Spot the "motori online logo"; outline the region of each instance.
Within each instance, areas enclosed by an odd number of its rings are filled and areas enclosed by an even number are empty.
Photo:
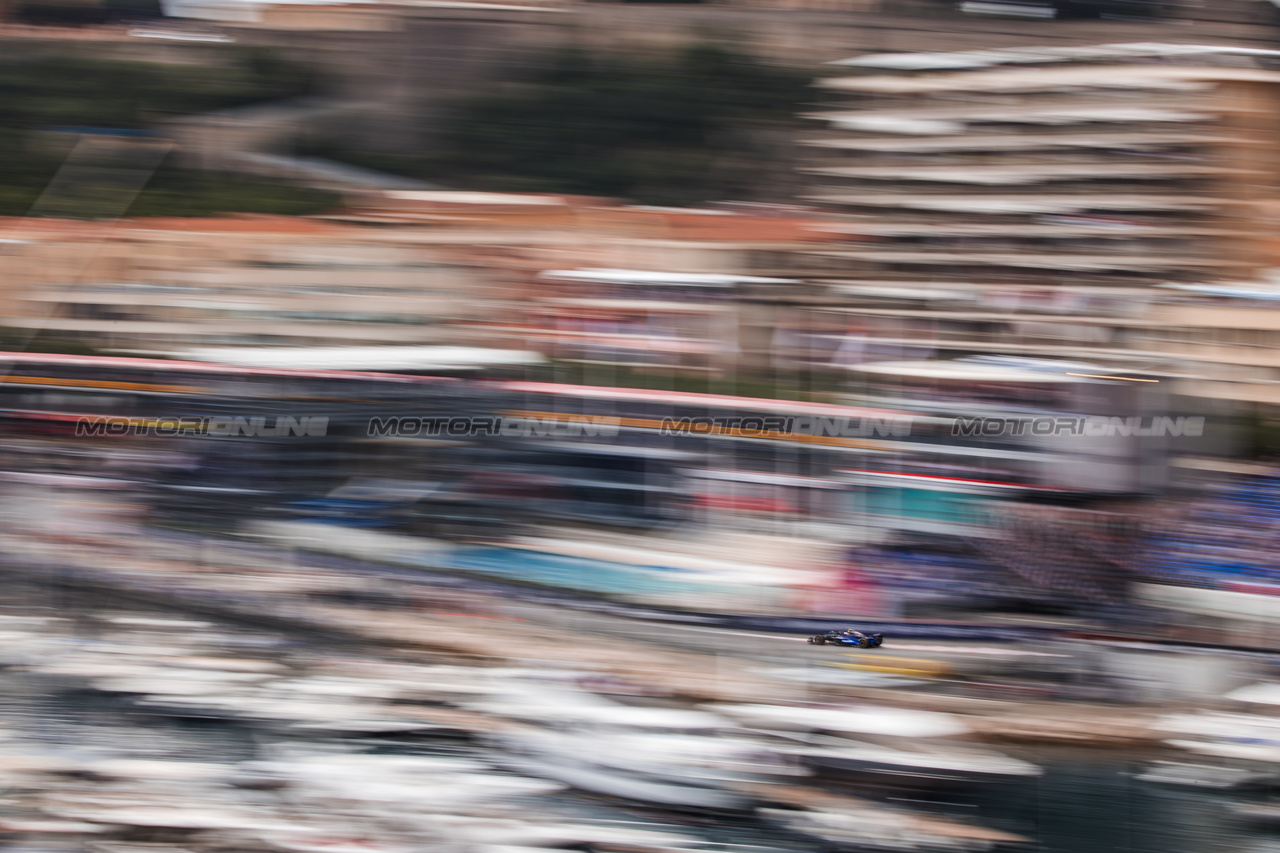
[[[853,438],[880,437],[907,437],[911,434],[912,418],[906,416],[875,418],[796,416],[743,416],[739,417],[699,417],[665,418],[659,430],[663,435],[710,434],[750,437],[767,437],[795,435]]]
[[[366,437],[474,437],[489,436],[567,438],[616,436],[620,431],[621,419],[608,417],[566,416],[547,418],[512,416],[463,417],[371,417],[366,428]]]
[[[75,435],[79,437],[110,436],[114,437],[138,436],[283,437],[324,437],[327,433],[329,421],[328,416],[279,417],[257,416],[238,417],[142,418],[106,417],[81,417],[75,423]]]
[[[1198,416],[1109,417],[1105,416],[1042,416],[1038,417],[984,417],[958,418],[953,421],[952,435],[974,437],[1024,436],[1054,436],[1061,435],[1095,437],[1202,437],[1206,418]]]

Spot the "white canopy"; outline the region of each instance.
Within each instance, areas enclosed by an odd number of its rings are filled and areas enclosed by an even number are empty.
[[[284,369],[373,371],[386,370],[452,370],[475,369],[491,366],[539,364],[546,360],[540,354],[529,351],[440,346],[386,346],[380,347],[264,348],[216,348],[192,350],[181,355],[184,359],[252,367]]]
[[[1280,55],[1280,51],[1225,45],[1203,45],[1149,42],[1070,47],[1049,46],[1020,48],[1008,50],[981,50],[946,52],[884,53],[867,55],[827,63],[837,65],[910,71],[925,70],[954,70],[987,67],[992,65],[1050,63],[1077,60],[1115,59],[1120,60],[1144,57],[1211,55],[1272,57]],[[1272,0],[1273,4],[1280,5],[1280,0]]]
[[[1256,300],[1280,300],[1280,289],[1265,289],[1260,287],[1234,286],[1227,284],[1166,284],[1159,287],[1206,295]]]
[[[621,284],[684,286],[725,287],[737,284],[793,284],[798,282],[792,279],[784,279],[709,273],[681,273],[620,269],[595,268],[575,270],[552,270],[541,273],[541,277],[546,279]]]
[[[850,368],[863,372],[903,377],[948,380],[966,380],[984,382],[1067,383],[1084,381],[1081,377],[1065,372],[1076,365],[1064,365],[1063,372],[1055,373],[1002,364],[986,364],[967,361],[923,360],[882,362],[855,365]]]
[[[1280,705],[1280,684],[1270,683],[1260,683],[1234,690],[1226,694],[1226,698],[1237,701],[1258,704]]]

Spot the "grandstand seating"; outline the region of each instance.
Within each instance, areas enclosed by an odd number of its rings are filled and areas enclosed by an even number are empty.
[[[1109,605],[1123,604],[1129,582],[1136,581],[1280,594],[1280,474],[1244,478],[1218,489],[1204,499],[1144,507],[1141,512],[1113,513],[1052,507],[1007,507],[1002,538],[969,541],[969,555],[898,547],[861,551],[855,559],[885,591],[907,601],[960,602],[988,596],[1002,598],[1010,596]]]
[[[1280,537],[1280,476],[1251,476],[1223,488],[1211,498],[1184,506],[1171,516],[1151,523],[1144,540],[1142,557],[1135,569],[1150,580],[1210,588],[1227,588],[1242,582],[1280,584],[1280,558],[1276,547]]]

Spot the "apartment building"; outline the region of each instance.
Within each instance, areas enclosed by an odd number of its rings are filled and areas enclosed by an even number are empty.
[[[107,351],[165,354],[214,347],[401,346],[446,345],[533,350],[552,358],[718,372],[768,360],[776,322],[775,304],[800,297],[813,289],[780,273],[799,250],[838,238],[803,208],[680,210],[629,206],[603,199],[537,194],[393,191],[358,198],[347,210],[321,218],[239,216],[203,219],[139,219],[114,224],[60,220],[0,220],[0,268],[8,285],[0,290],[0,327],[83,342]],[[626,269],[648,275],[647,283],[618,281],[616,277],[556,278],[548,271]]]
[[[9,284],[0,325],[75,340],[108,350],[164,354],[202,346],[420,345],[449,343],[451,325],[475,319],[482,311],[486,274],[448,246],[421,245],[413,236],[287,217],[238,217],[219,219],[141,219],[122,224],[51,222],[10,222]]]
[[[614,366],[661,368],[687,372],[732,373],[744,364],[743,334],[760,323],[751,296],[753,292],[769,292],[801,286],[799,280],[715,273],[673,273],[639,269],[591,268],[545,271],[539,276],[544,285],[530,306],[526,338],[537,349],[561,361]]]
[[[875,359],[993,353],[1086,359],[1119,369],[1160,371],[1170,376],[1176,393],[1253,403],[1280,403],[1270,383],[1280,381],[1280,364],[1269,351],[1280,316],[1264,309],[1277,256],[1273,211],[1280,184],[1280,52],[1248,48],[1166,44],[1112,45],[862,56],[839,64],[854,73],[820,81],[834,103],[812,116],[825,126],[805,142],[814,155],[805,169],[816,185],[808,198],[838,212],[833,230],[850,235],[848,244],[809,251],[809,264],[827,278],[830,300],[810,322],[808,361],[837,367]]]
[[[626,205],[607,199],[557,195],[435,191],[387,191],[362,195],[338,219],[388,227],[419,226],[419,240],[471,240],[474,257],[490,270],[498,299],[490,303],[485,319],[458,331],[475,346],[525,348],[563,362],[693,373],[723,374],[771,368],[776,327],[788,304],[814,300],[815,287],[792,276],[800,251],[842,239],[814,209],[792,206],[740,204],[702,210]]]

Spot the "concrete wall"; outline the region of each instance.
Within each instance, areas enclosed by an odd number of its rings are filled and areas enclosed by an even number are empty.
[[[1227,692],[1257,680],[1257,663],[1250,658],[1209,652],[1202,654],[1189,653],[1187,649],[1115,644],[1095,651],[1101,671],[1124,684],[1135,701],[1157,704],[1218,699]]]

